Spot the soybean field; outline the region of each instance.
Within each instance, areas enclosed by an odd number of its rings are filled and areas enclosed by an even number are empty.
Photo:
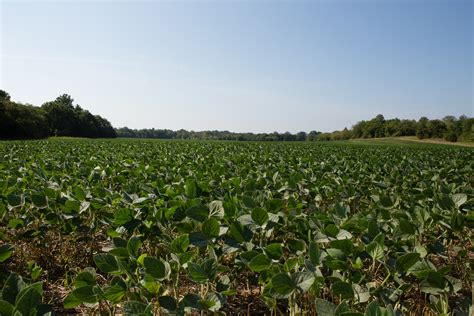
[[[389,315],[472,315],[474,199],[474,149],[439,145],[372,144],[303,142],[287,143],[195,141],[50,139],[38,141],[0,141],[0,315],[52,315],[65,313],[143,315],[171,314],[216,315]]]

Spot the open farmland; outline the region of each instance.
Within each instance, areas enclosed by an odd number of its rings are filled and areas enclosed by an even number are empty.
[[[468,315],[471,303],[472,243],[474,220],[474,149],[438,145],[273,143],[172,141],[55,139],[46,141],[0,142],[1,287],[0,315],[44,314],[53,309],[57,312],[116,313],[149,315],[158,313],[217,312],[240,314],[376,315],[414,314],[419,315]]]

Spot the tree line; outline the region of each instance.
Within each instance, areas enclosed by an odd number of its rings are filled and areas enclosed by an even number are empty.
[[[116,129],[118,137],[133,138],[148,138],[171,139],[186,139],[209,140],[249,141],[294,141],[317,140],[317,138],[320,133],[315,131],[308,133],[302,131],[295,134],[289,132],[281,133],[276,132],[270,133],[238,133],[227,131],[207,130],[209,131],[188,131],[183,129],[176,131],[165,129],[132,129],[125,127]]]
[[[344,140],[360,138],[375,138],[405,136],[416,136],[421,139],[428,138],[443,138],[454,143],[459,140],[466,141],[474,141],[474,119],[463,115],[458,118],[451,116],[447,116],[441,120],[437,119],[430,120],[424,116],[417,121],[415,120],[400,119],[396,118],[386,120],[383,115],[378,115],[374,118],[367,121],[361,121],[357,123],[350,129],[346,128],[340,131],[336,131],[329,133],[323,133],[316,131],[312,131],[308,133],[303,131],[293,134],[289,132],[281,133],[276,132],[270,133],[237,133],[226,131],[188,131],[183,129],[176,131],[165,129],[132,129],[125,127],[116,129],[118,137],[133,138],[185,139],[218,140],[249,141],[325,141]]]
[[[117,137],[115,130],[109,121],[98,115],[94,115],[80,106],[73,104],[74,100],[71,96],[64,94],[58,97],[53,101],[47,102],[39,107],[28,104],[24,104],[12,101],[10,95],[6,92],[0,89],[0,139],[39,139],[54,136],[83,137],[94,138],[112,138]]]
[[[420,139],[426,139],[431,138],[444,139],[451,142],[462,141],[474,141],[474,118],[469,118],[463,114],[458,118],[451,116],[447,116],[442,119],[433,119],[431,120],[426,117],[421,117],[418,121],[414,120],[402,119],[395,118],[386,120],[383,115],[379,114],[374,118],[367,121],[363,120],[354,125],[351,130],[346,128],[341,131],[335,131],[331,133],[321,133],[317,139],[322,141],[356,139],[359,138],[376,138],[406,136],[416,136]]]
[[[421,139],[428,138],[442,138],[452,142],[461,141],[474,141],[474,119],[463,115],[458,118],[451,116],[447,116],[442,119],[430,119],[423,117],[418,120],[400,119],[386,119],[380,114],[370,120],[357,122],[351,129],[346,128],[342,130],[329,133],[322,133],[314,130],[308,133],[301,131],[297,133],[284,132],[262,133],[238,133],[227,131],[188,131],[183,129],[175,131],[167,129],[132,129],[125,127],[114,129],[110,122],[101,116],[92,114],[78,105],[74,105],[72,97],[66,94],[61,95],[53,101],[47,102],[39,107],[28,104],[13,102],[7,92],[0,90],[0,139],[36,139],[54,136],[84,137],[93,138],[113,138],[117,137],[134,138],[183,139],[245,141],[323,141],[344,140],[360,138],[375,138],[405,136],[416,136]]]

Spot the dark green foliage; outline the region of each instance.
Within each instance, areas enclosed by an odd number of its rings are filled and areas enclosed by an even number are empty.
[[[51,136],[67,136],[97,138],[112,138],[116,137],[116,133],[111,124],[105,119],[97,115],[93,115],[88,111],[83,109],[78,105],[74,106],[72,98],[66,94],[59,97],[55,100],[44,104],[40,107],[30,105],[26,105],[11,101],[9,94],[0,89],[0,139],[39,139]]]
[[[61,313],[153,315],[170,313],[179,315],[218,311],[233,315],[245,289],[263,303],[252,312],[297,315],[316,312],[326,315],[411,315],[415,301],[417,310],[448,310],[445,315],[469,311],[462,306],[470,304],[469,262],[470,238],[474,226],[472,177],[474,164],[474,149],[454,146],[426,145],[362,145],[343,143],[248,143],[138,140],[103,140],[52,139],[44,141],[9,141],[0,143],[0,203],[1,225],[0,264],[5,275],[0,273],[0,314],[11,314],[22,291],[35,279],[45,281],[43,303],[51,300],[51,284],[64,284],[64,301],[52,300]],[[38,305],[40,291],[30,290],[20,304]],[[21,258],[37,254],[41,260],[23,263]],[[69,245],[65,251],[56,251],[55,242]],[[11,274],[7,278],[9,269],[17,269],[25,278]]]

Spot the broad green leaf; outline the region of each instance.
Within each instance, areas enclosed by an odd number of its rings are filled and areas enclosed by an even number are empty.
[[[93,272],[92,273],[93,269],[85,269],[84,271],[80,272],[77,276],[74,281],[75,287],[77,288],[88,285],[92,286],[96,285],[96,276],[95,271]]]
[[[458,193],[459,194],[455,194],[452,196],[452,200],[455,205],[455,206],[459,208],[461,206],[466,203],[467,199],[467,195],[466,194]]]
[[[283,255],[283,249],[280,243],[274,243],[267,245],[264,250],[266,251],[265,252],[269,258],[275,260],[279,260]]]
[[[180,254],[186,252],[188,248],[190,243],[188,234],[184,234],[179,236],[174,239],[173,240],[171,244],[171,248],[175,253]]]
[[[224,218],[225,212],[222,201],[213,201],[209,203],[209,209],[210,211],[209,216],[217,219],[221,219]]]
[[[151,312],[148,312],[147,305],[141,302],[135,301],[128,301],[123,305],[123,310],[124,316],[152,316]]]
[[[252,258],[252,259],[249,264],[249,268],[253,271],[256,272],[260,272],[269,269],[271,266],[271,261],[265,254],[261,254]]]
[[[187,197],[193,199],[197,197],[197,184],[195,180],[190,179],[186,181],[185,188],[185,193]]]
[[[15,306],[15,313],[19,312],[22,315],[29,315],[35,312],[41,303],[42,299],[42,293],[37,290],[34,286],[29,286],[21,291],[18,295],[16,299]]]
[[[158,301],[161,307],[166,309],[167,311],[171,312],[176,310],[177,308],[177,303],[175,298],[171,296],[160,296],[158,299]]]
[[[286,296],[290,295],[296,288],[296,285],[294,281],[288,274],[284,273],[279,273],[274,276],[271,280],[272,287],[276,293]]]
[[[205,221],[204,222],[202,226],[202,232],[210,239],[215,238],[219,236],[220,227],[219,226],[219,222],[214,218],[210,218]]]
[[[118,263],[115,257],[112,255],[105,253],[99,253],[101,254],[96,254],[94,257],[94,261],[96,265],[102,272],[109,273],[113,274],[119,272],[120,270]]]
[[[331,289],[333,294],[337,296],[339,296],[343,299],[352,299],[354,296],[354,292],[352,287],[349,283],[340,281],[336,281],[338,282],[333,283]]]
[[[412,252],[413,253],[408,253],[397,258],[396,263],[397,268],[401,271],[405,271],[405,272],[416,263],[418,262],[420,258],[420,254]]]
[[[292,277],[296,286],[297,289],[303,293],[309,290],[313,284],[315,280],[315,277],[313,273],[307,272],[296,272]]]
[[[256,225],[260,226],[264,226],[267,222],[269,218],[268,212],[262,208],[255,208],[252,210],[251,217],[253,221],[254,221]]]
[[[316,243],[312,242],[311,242],[309,246],[309,255],[311,263],[315,265],[316,266],[320,264],[321,262],[320,260],[321,256],[321,252],[318,245]]]
[[[139,257],[139,250],[142,244],[140,237],[138,237],[134,236],[129,239],[127,243],[127,249],[130,256],[135,259]]]
[[[379,305],[377,301],[372,301],[372,302],[368,304],[366,310],[364,314],[364,316],[382,316],[382,313],[380,309]]]
[[[94,303],[98,302],[97,296],[94,292],[94,286],[90,285],[86,285],[75,289],[71,294],[78,300],[82,303]]]
[[[383,245],[380,244],[375,241],[374,241],[365,247],[367,252],[373,260],[383,260],[384,258],[384,252]]]
[[[196,220],[197,221],[202,222],[209,218],[209,210],[206,206],[202,205],[196,205],[191,207],[186,210],[186,215],[192,219]]]
[[[0,262],[4,262],[5,261],[12,255],[14,247],[12,245],[8,244],[2,244],[4,245],[0,246]]]
[[[252,231],[238,222],[233,222],[230,227],[229,231],[231,236],[238,242],[240,243],[247,242],[251,240],[253,235]]]
[[[162,280],[168,277],[169,272],[165,264],[162,260],[157,259],[153,257],[148,256],[146,257],[145,257],[143,262],[146,270],[146,273],[153,277],[154,278],[160,280]]]
[[[122,299],[126,293],[126,291],[122,287],[118,285],[115,285],[110,287],[105,290],[103,296],[109,301],[113,303],[119,303]]]
[[[199,283],[203,283],[209,280],[209,278],[205,270],[198,264],[189,261],[188,266],[188,272],[192,280]]]
[[[64,308],[69,309],[74,308],[82,304],[82,300],[79,299],[75,297],[73,293],[72,292],[68,294],[64,300],[63,305]]]
[[[337,306],[331,302],[319,298],[315,298],[315,305],[316,311],[318,315],[331,316],[335,316],[335,313]]]
[[[14,309],[15,307],[7,301],[3,300],[0,300],[0,315],[5,316],[9,316],[13,315]]]
[[[133,220],[133,211],[130,209],[126,208],[122,208],[115,212],[114,217],[114,224],[120,226],[125,224]]]
[[[8,203],[11,207],[15,207],[22,206],[23,204],[23,197],[19,195],[11,194],[10,193],[7,197],[7,201]]]
[[[11,273],[8,277],[5,283],[1,292],[2,298],[3,300],[7,301],[13,305],[15,304],[15,301],[17,296],[26,286],[26,285],[23,280],[20,276],[14,273]]]
[[[44,208],[48,206],[48,204],[47,197],[43,194],[33,194],[31,197],[33,204],[38,208]]]

